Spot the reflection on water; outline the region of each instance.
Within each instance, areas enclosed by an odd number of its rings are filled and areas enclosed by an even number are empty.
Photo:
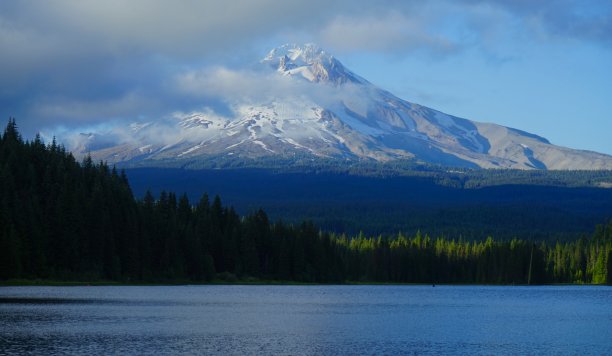
[[[80,353],[84,354],[117,353],[160,354],[195,353],[242,354],[397,354],[414,353],[437,354],[490,354],[561,353],[612,354],[612,287],[537,287],[427,286],[201,286],[123,287],[0,287],[0,353]]]

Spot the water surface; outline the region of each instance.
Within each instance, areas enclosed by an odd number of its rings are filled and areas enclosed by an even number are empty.
[[[112,353],[163,354],[192,353],[245,354],[490,354],[612,354],[612,288],[579,286],[529,287],[433,286],[107,286],[99,287],[0,287],[0,353],[89,354]]]

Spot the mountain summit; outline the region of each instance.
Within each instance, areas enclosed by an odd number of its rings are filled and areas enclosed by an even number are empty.
[[[130,138],[118,144],[98,133],[83,134],[74,153],[81,154],[90,153],[93,158],[123,164],[189,166],[207,158],[257,159],[267,157],[288,159],[302,157],[353,160],[387,161],[408,159],[457,167],[539,169],[612,169],[612,156],[598,153],[555,146],[542,137],[519,130],[490,123],[482,123],[452,116],[399,98],[377,87],[349,70],[337,59],[314,44],[297,45],[288,44],[271,50],[260,63],[272,78],[286,79],[279,82],[278,94],[254,100],[240,97],[228,98],[231,115],[220,115],[211,110],[176,115],[170,120],[132,124],[126,129]],[[172,139],[159,140],[160,133],[173,132]]]
[[[366,80],[356,75],[347,69],[337,60],[331,55],[327,53],[315,44],[310,43],[302,46],[294,44],[287,44],[271,50],[265,58],[260,62],[270,66],[270,67],[287,76],[299,76],[312,82],[323,82],[337,84],[343,84],[348,82],[358,84],[369,84]]]

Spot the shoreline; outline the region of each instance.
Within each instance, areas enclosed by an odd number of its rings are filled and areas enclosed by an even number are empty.
[[[44,287],[111,286],[205,286],[221,286],[225,285],[230,286],[335,286],[430,286],[434,287],[441,286],[501,286],[514,287],[537,286],[610,286],[606,284],[564,283],[542,284],[493,284],[471,283],[438,283],[434,284],[428,283],[372,282],[348,281],[341,283],[337,282],[331,283],[316,283],[292,281],[258,280],[243,280],[231,281],[215,280],[208,282],[182,281],[170,281],[150,282],[142,281],[132,282],[106,281],[102,280],[98,281],[81,281],[59,280],[37,280],[19,279],[17,280],[10,280],[0,281],[0,287],[12,287],[39,286]]]

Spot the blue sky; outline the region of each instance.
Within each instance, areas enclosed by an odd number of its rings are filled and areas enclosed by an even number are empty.
[[[163,118],[176,111],[189,111],[212,105],[215,98],[187,96],[176,84],[176,80],[187,73],[214,68],[238,69],[254,65],[271,48],[287,42],[315,42],[333,54],[351,70],[402,98],[472,120],[498,123],[538,134],[559,145],[612,154],[612,116],[609,110],[612,100],[612,1],[533,0],[497,1],[460,0],[450,1],[273,1],[269,0],[199,1],[51,1],[2,1],[0,8],[0,117],[14,116],[27,137],[40,130],[47,132],[89,128],[113,122]],[[239,80],[226,86],[240,85]]]

